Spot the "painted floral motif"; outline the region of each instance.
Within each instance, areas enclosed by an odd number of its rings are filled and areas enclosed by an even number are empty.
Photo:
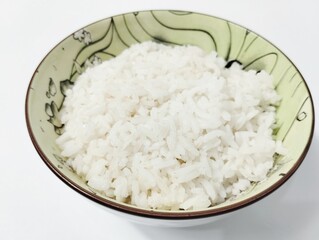
[[[57,90],[54,82],[52,78],[50,78],[48,89],[47,93],[46,91],[46,95],[49,99],[52,95],[52,97],[55,96],[56,92],[57,94]]]
[[[84,29],[82,29],[78,31],[73,34],[73,37],[74,39],[80,41],[78,42],[82,42],[86,45],[88,45],[92,42],[91,35],[89,32]]]
[[[93,60],[92,58],[91,63],[95,66],[96,65],[100,65],[98,64],[102,63],[102,59],[99,57],[95,55],[94,54]]]
[[[96,55],[95,55],[90,59],[88,59],[86,60],[84,66],[85,64],[85,68],[95,66],[100,64],[101,62],[102,64],[102,59]]]

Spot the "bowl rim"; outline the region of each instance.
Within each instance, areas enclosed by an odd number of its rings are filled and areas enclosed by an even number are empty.
[[[295,172],[299,167],[305,158],[311,145],[314,133],[315,123],[315,113],[312,95],[306,81],[298,69],[288,56],[270,41],[261,35],[253,31],[248,28],[227,19],[204,13],[184,10],[168,9],[150,9],[148,10],[140,10],[117,14],[90,23],[73,32],[64,38],[53,47],[44,57],[38,65],[32,76],[28,86],[25,101],[25,114],[26,124],[31,141],[40,157],[50,170],[63,182],[68,186],[83,196],[88,198],[101,205],[127,214],[143,217],[157,219],[184,220],[212,217],[227,213],[246,207],[262,199],[272,193],[284,184]],[[276,48],[281,54],[287,58],[300,76],[304,83],[308,93],[311,105],[311,111],[312,115],[311,128],[307,143],[302,153],[299,157],[295,164],[291,167],[289,171],[277,181],[259,193],[235,203],[229,205],[214,209],[207,208],[202,210],[184,211],[165,211],[139,208],[135,206],[109,200],[99,196],[85,189],[64,175],[49,159],[41,149],[33,133],[29,116],[29,111],[28,102],[34,78],[43,62],[59,45],[76,32],[82,29],[108,19],[119,16],[139,12],[151,12],[153,11],[166,11],[187,12],[215,18],[235,25],[255,34]]]

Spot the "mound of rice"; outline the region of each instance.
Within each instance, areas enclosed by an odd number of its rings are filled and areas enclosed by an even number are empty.
[[[274,140],[272,134],[275,118],[275,107],[280,99],[273,87],[272,77],[264,71],[244,71],[240,65],[235,63],[229,68],[225,68],[226,62],[214,52],[208,54],[196,46],[169,46],[151,42],[134,45],[112,60],[87,69],[77,80],[72,89],[67,91],[60,118],[65,125],[65,131],[57,140],[63,156],[68,157],[68,164],[81,176],[86,180],[88,185],[109,197],[144,208],[178,210],[203,209],[220,203],[231,197],[237,196],[254,182],[263,181],[274,163],[273,158],[275,153],[284,154],[284,150],[280,142]]]

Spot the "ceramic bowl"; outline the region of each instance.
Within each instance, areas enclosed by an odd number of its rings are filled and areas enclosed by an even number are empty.
[[[51,170],[65,183],[78,192],[113,212],[123,215],[130,219],[144,223],[180,226],[195,225],[215,220],[218,215],[223,215],[253,203],[268,195],[284,183],[296,170],[303,160],[311,143],[314,126],[314,112],[312,99],[307,84],[295,66],[279,49],[259,35],[241,26],[222,19],[197,13],[178,11],[140,11],[114,16],[91,24],[75,32],[56,45],[40,64],[34,73],[27,92],[26,103],[26,116],[27,126],[33,143],[40,156]],[[275,86],[282,100],[277,112],[277,123],[279,127],[275,133],[275,139],[282,140],[289,153],[286,157],[276,159],[274,168],[269,172],[267,180],[254,185],[237,198],[229,200],[221,204],[204,210],[190,211],[170,211],[148,210],[121,203],[100,194],[91,188],[66,165],[66,159],[60,155],[60,150],[54,141],[61,134],[63,127],[58,117],[65,95],[66,89],[70,87],[87,66],[94,63],[114,58],[130,45],[149,40],[172,44],[190,44],[198,46],[208,52],[214,50],[229,62],[236,61],[242,63],[244,69],[264,70],[273,75]]]

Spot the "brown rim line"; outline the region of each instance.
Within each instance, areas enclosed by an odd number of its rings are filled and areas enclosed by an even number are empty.
[[[67,178],[51,163],[49,159],[42,151],[32,132],[28,111],[28,101],[32,83],[35,75],[40,66],[50,53],[62,42],[73,34],[73,33],[69,35],[52,48],[40,63],[33,74],[27,90],[25,102],[25,113],[26,123],[29,135],[35,148],[43,161],[56,176],[74,190],[86,197],[102,205],[121,212],[142,217],[161,219],[177,219],[182,220],[211,217],[231,212],[240,209],[256,202],[267,196],[276,190],[286,182],[294,173],[302,163],[310,147],[314,135],[315,117],[315,113],[312,96],[308,86],[301,73],[291,60],[275,45],[260,35],[249,29],[233,22],[217,17],[211,15],[194,12],[191,13],[194,13],[203,15],[229,22],[255,33],[258,36],[268,42],[284,55],[295,68],[300,75],[307,89],[311,103],[312,115],[311,131],[306,145],[302,153],[299,158],[290,170],[278,181],[263,191],[256,195],[239,202],[223,207],[216,209],[210,209],[197,211],[165,212],[155,211],[133,207],[114,202],[98,196],[84,189],[74,182]],[[131,13],[134,13],[132,12],[125,13],[112,16],[96,21],[84,27],[86,27],[109,18]],[[161,11],[181,11],[179,10],[173,10],[144,10],[138,12]]]

